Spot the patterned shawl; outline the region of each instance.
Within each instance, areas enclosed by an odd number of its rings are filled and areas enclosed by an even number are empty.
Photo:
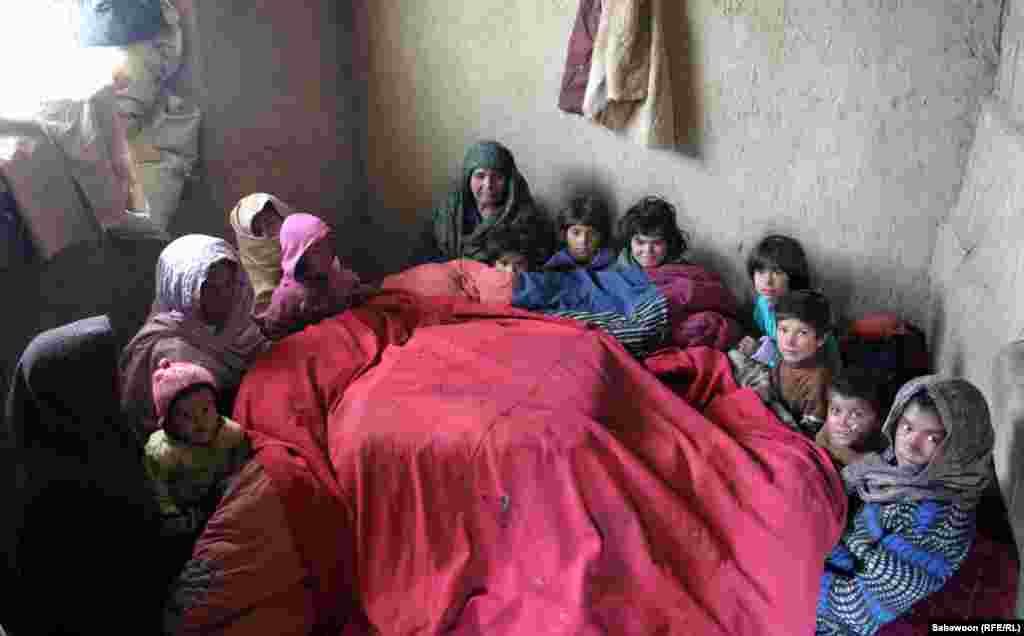
[[[492,230],[526,223],[543,222],[536,210],[525,178],[520,174],[510,151],[497,141],[481,141],[470,147],[465,157],[459,183],[455,184],[443,203],[433,211],[433,233],[437,248],[448,259],[467,258],[481,261],[487,258],[487,237]],[[506,176],[506,199],[500,211],[487,219],[481,219],[469,233],[465,232],[465,221],[468,213],[472,219],[477,214],[475,198],[470,188],[470,177],[473,171],[480,168],[498,170]]]
[[[987,402],[979,389],[965,379],[931,375],[913,379],[900,389],[882,429],[890,447],[882,453],[873,453],[843,469],[842,476],[849,492],[854,492],[865,502],[882,502],[928,500],[941,500],[971,506],[978,501],[992,477],[992,454],[994,438]],[[909,468],[896,466],[893,452],[896,427],[910,398],[921,392],[927,392],[934,402],[947,433],[932,461],[925,468]]]
[[[258,237],[253,234],[252,222],[256,215],[270,203],[282,218],[292,214],[293,208],[273,195],[265,193],[253,193],[241,199],[229,214],[229,221],[235,233],[242,265],[251,280],[255,297],[254,305],[259,308],[269,303],[274,289],[280,281],[282,275],[281,264],[281,249],[278,237]]]
[[[223,239],[202,235],[186,235],[171,242],[162,252],[157,263],[156,295],[149,318],[122,352],[119,365],[122,394],[122,410],[138,418],[144,431],[156,430],[152,399],[152,374],[161,358],[200,364],[213,374],[220,387],[229,392],[237,389],[243,374],[254,357],[262,351],[267,341],[251,318],[253,291],[244,270],[239,267],[234,302],[234,309],[224,326],[218,329],[204,322],[198,312],[200,292],[211,266],[223,260],[239,263],[239,258],[233,247]]]

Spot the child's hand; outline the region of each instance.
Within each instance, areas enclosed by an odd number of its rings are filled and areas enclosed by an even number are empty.
[[[736,349],[748,357],[753,355],[757,350],[759,345],[757,340],[750,336],[746,336],[737,344]]]

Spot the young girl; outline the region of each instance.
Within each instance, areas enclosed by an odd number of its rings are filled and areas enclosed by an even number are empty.
[[[316,216],[302,213],[289,215],[282,225],[280,234],[283,277],[273,294],[269,307],[257,319],[268,338],[276,340],[345,310],[366,292],[355,272],[341,266],[334,249],[331,228]]]
[[[253,193],[241,199],[230,213],[229,219],[236,236],[241,263],[253,286],[255,296],[254,312],[258,314],[264,310],[270,301],[274,290],[282,277],[279,233],[284,219],[293,212],[290,206],[271,194]]]
[[[666,264],[687,264],[683,256],[688,248],[689,236],[678,227],[675,207],[660,197],[648,196],[635,203],[620,220],[618,226],[619,240],[622,246],[617,260],[619,266],[648,268],[657,267]]]
[[[587,196],[578,196],[559,212],[559,237],[565,247],[550,258],[544,265],[545,270],[565,271],[580,268],[597,271],[608,268],[614,261],[612,251],[606,247],[602,247],[611,237],[611,220],[609,211],[606,205],[595,197]]]
[[[843,469],[842,476],[848,490],[864,501],[826,561],[817,608],[816,635],[875,634],[881,626],[908,612],[915,603],[940,589],[962,564],[972,544],[977,521],[976,508],[992,477],[991,462],[994,435],[985,398],[975,386],[964,379],[927,375],[908,382],[899,392],[882,430],[890,445],[882,454],[873,453]]]
[[[247,437],[237,423],[218,414],[216,407],[216,385],[212,374],[202,367],[191,363],[162,360],[153,375],[153,398],[160,428],[151,434],[145,447],[145,462],[146,470],[157,496],[164,535],[195,538],[213,513],[228,479],[250,458],[251,450]]]
[[[791,237],[780,235],[768,235],[755,246],[747,261],[747,270],[753,284],[755,295],[753,322],[761,338],[744,337],[736,347],[743,353],[773,368],[778,359],[777,324],[775,308],[778,299],[790,291],[810,289],[810,274],[808,260],[800,243]],[[842,365],[836,338],[830,334],[825,342],[825,354],[829,365],[835,371]]]

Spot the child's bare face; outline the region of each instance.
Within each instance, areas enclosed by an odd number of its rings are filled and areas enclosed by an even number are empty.
[[[252,224],[252,228],[254,235],[266,238],[275,238],[279,237],[283,219],[274,208],[268,205],[254,217]]]
[[[327,277],[332,266],[335,256],[334,248],[329,235],[318,240],[306,250],[302,257],[302,261],[304,269],[304,277],[308,279],[314,279]]]
[[[894,442],[895,455],[899,466],[926,466],[940,451],[940,447],[947,434],[938,414],[928,409],[923,409],[917,404],[911,403],[904,411],[897,423]]]
[[[499,271],[508,272],[517,274],[528,271],[528,260],[523,254],[516,252],[506,252],[496,259],[494,267]]]
[[[862,398],[844,396],[831,391],[829,402],[827,418],[824,426],[831,445],[836,447],[849,448],[856,450],[860,449],[879,432],[880,426],[879,415],[871,402]]]
[[[589,263],[599,250],[602,238],[600,231],[589,225],[571,225],[566,230],[566,244],[569,253],[577,263],[584,264]]]
[[[819,337],[815,328],[811,325],[795,318],[788,318],[777,321],[777,335],[776,339],[781,357],[789,364],[797,364],[805,361],[813,357],[824,343],[824,337]]]
[[[638,234],[632,236],[630,247],[633,258],[641,267],[647,268],[660,266],[664,261],[667,255],[668,243],[663,237],[655,235]]]
[[[770,303],[774,304],[774,301],[789,291],[789,275],[777,268],[770,268],[762,270],[755,270],[753,280],[756,293],[767,298]]]
[[[196,446],[210,446],[216,439],[221,426],[221,419],[216,411],[215,394],[209,387],[203,387],[175,401],[169,416],[169,424],[179,437]]]

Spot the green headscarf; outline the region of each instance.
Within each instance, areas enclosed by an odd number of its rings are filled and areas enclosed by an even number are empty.
[[[987,402],[976,386],[964,379],[933,375],[916,378],[904,385],[898,393],[882,430],[890,446],[883,454],[873,453],[861,461],[848,465],[841,474],[849,490],[867,502],[891,502],[901,500],[942,500],[969,506],[977,503],[993,476],[991,464],[994,437]],[[935,404],[947,434],[932,461],[921,470],[909,470],[891,463],[896,427],[910,398],[925,391]]]
[[[523,223],[544,222],[536,211],[527,182],[518,170],[511,152],[497,141],[481,141],[470,147],[464,159],[460,181],[455,185],[442,204],[433,211],[433,233],[437,248],[449,259],[468,258],[481,261],[486,260],[487,236],[493,229]],[[481,220],[469,234],[464,234],[464,221],[467,211],[476,211],[475,198],[470,188],[470,178],[473,172],[481,168],[501,171],[506,177],[505,201],[500,212]]]

